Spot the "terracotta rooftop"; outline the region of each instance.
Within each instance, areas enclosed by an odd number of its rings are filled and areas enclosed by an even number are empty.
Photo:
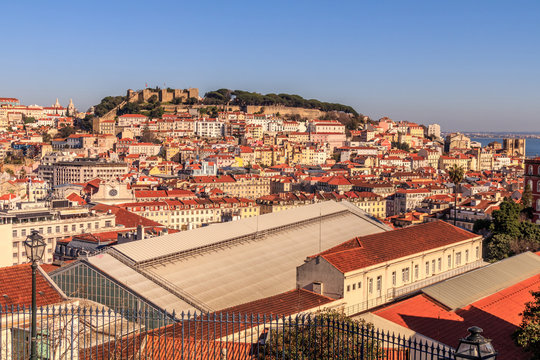
[[[21,306],[30,307],[32,294],[31,290],[32,276],[32,272],[30,264],[23,264],[13,266],[0,268],[0,306]],[[56,290],[46,278],[42,275],[38,269],[36,275],[36,280],[37,292],[36,298],[38,307],[58,303],[64,301],[62,294]]]
[[[519,325],[521,321],[520,313],[524,310],[526,302],[533,300],[531,291],[537,291],[540,286],[540,274],[534,276],[455,311],[450,311],[424,294],[416,296],[387,307],[375,312],[375,314],[388,320],[450,346],[456,347],[459,339],[467,334],[467,328],[474,325],[481,327],[484,331],[484,335],[493,340],[493,344],[501,359],[522,359],[526,357],[521,349],[514,344],[511,335]]]
[[[239,305],[221,310],[217,313],[230,313],[272,315],[282,315],[286,316],[295,314],[327,304],[336,300],[304,289],[296,289],[284,293]]]
[[[384,232],[355,238],[319,254],[337,269],[344,273],[380,263],[448,245],[477,237],[477,235],[442,221],[435,221],[392,231]]]

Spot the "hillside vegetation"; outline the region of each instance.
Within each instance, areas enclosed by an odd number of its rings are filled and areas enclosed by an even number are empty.
[[[239,90],[220,89],[205,93],[204,103],[210,105],[223,105],[228,104],[242,106],[252,105],[257,106],[266,106],[279,105],[291,107],[298,107],[310,109],[316,109],[327,112],[334,111],[339,111],[355,115],[359,115],[351,106],[335,103],[324,102],[314,99],[305,99],[299,95],[281,94],[275,94],[271,93],[265,95],[253,92]]]

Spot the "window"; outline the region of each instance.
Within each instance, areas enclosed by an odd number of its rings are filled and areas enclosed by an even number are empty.
[[[17,230],[13,230],[12,235],[13,237],[17,237]]]
[[[461,263],[461,252],[458,252],[454,255],[456,255],[456,260],[455,258],[456,265],[460,265]]]
[[[432,274],[434,274],[436,270],[435,267],[435,260],[432,260]]]
[[[362,284],[362,282],[358,282],[358,289],[360,289]]]
[[[352,286],[352,290],[356,290],[356,284],[355,282]]]
[[[38,230],[39,233],[42,234],[43,234],[44,230],[44,228],[40,227]]]
[[[21,236],[26,236],[27,232],[26,229],[22,229],[21,232]]]
[[[402,269],[402,282],[404,282],[404,283],[409,281],[409,267]],[[417,266],[419,265],[416,265],[415,269],[417,269]]]
[[[347,292],[350,292],[350,285],[347,285]]]
[[[72,226],[72,231],[75,232],[76,230],[76,226],[74,223]]]
[[[369,284],[368,287],[370,295],[372,292],[373,294],[373,279],[370,278],[368,284]]]
[[[52,227],[47,227],[47,232],[48,234],[52,233]]]
[[[392,285],[395,286],[396,286],[396,273],[394,270],[392,273]]]
[[[57,233],[61,232],[60,231],[60,226],[56,226],[55,231]]]
[[[465,263],[468,263],[469,261],[469,250],[465,250]]]
[[[448,255],[448,268],[451,268],[452,266],[452,256],[450,255]]]
[[[382,286],[382,276],[378,276],[377,279],[376,289],[378,294],[382,293],[381,292]]]
[[[430,266],[429,261],[425,263],[426,271],[425,269],[426,275],[429,275]]]
[[[479,259],[479,246],[476,246],[475,249],[475,253],[476,259]]]

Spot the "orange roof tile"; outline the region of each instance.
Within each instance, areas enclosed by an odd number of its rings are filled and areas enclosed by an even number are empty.
[[[401,229],[364,236],[355,238],[319,254],[337,269],[343,273],[395,259],[459,242],[480,236],[441,221],[435,221]]]

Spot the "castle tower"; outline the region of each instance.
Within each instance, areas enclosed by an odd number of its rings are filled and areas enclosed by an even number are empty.
[[[60,108],[61,106],[59,103],[59,101],[57,97],[55,104],[52,106],[55,108]]]

